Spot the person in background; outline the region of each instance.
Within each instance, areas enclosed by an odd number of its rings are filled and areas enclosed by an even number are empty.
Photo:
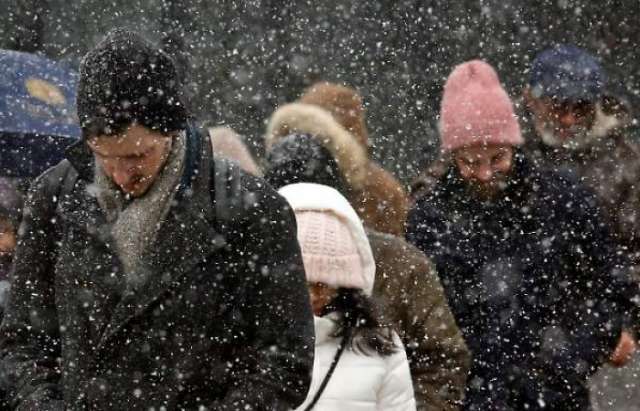
[[[352,137],[364,154],[364,157],[354,152],[346,153],[359,162],[353,164],[366,176],[362,181],[355,184],[349,198],[351,203],[362,219],[365,225],[377,231],[397,235],[402,235],[407,209],[407,197],[404,189],[396,178],[370,158],[369,151],[370,142],[366,122],[366,115],[362,99],[356,90],[350,87],[327,82],[321,82],[314,84],[304,91],[298,102],[319,107],[328,111],[331,115]]]
[[[344,197],[333,188],[319,184],[298,183],[281,187],[278,192],[289,202],[296,216],[298,233],[315,321],[316,342],[314,366],[311,388],[305,401],[297,410],[356,411],[364,410],[407,411],[416,409],[408,362],[402,343],[393,329],[383,325],[371,297],[374,286],[375,266],[371,249],[360,219]]]
[[[373,296],[387,301],[382,317],[384,324],[392,325],[399,334],[406,349],[418,410],[425,411],[458,411],[463,395],[470,362],[469,352],[449,308],[441,285],[432,263],[417,249],[399,237],[365,228],[374,257],[376,268]],[[332,120],[329,116],[325,131],[317,130],[318,134],[291,134],[277,138],[267,153],[264,172],[265,180],[276,189],[295,183],[314,183],[330,186],[342,193],[348,192],[349,188],[344,172],[327,146],[332,132],[340,129],[332,126]],[[324,117],[319,117],[318,122],[323,123]]]
[[[573,174],[596,193],[608,225],[612,228],[612,233],[630,262],[630,270],[636,281],[636,295],[640,297],[640,184],[640,143],[637,122],[634,126],[632,108],[622,95],[611,92],[608,86],[607,74],[596,58],[585,50],[572,45],[558,44],[539,53],[535,58],[530,69],[528,83],[523,92],[525,107],[526,141],[525,150],[532,161],[544,166]],[[614,363],[622,365],[635,346],[633,332],[640,330],[640,298],[636,298],[636,306],[628,320],[628,331],[624,333]]]
[[[214,155],[227,159],[236,163],[246,172],[255,176],[261,176],[261,171],[248,148],[243,141],[242,137],[229,127],[220,126],[207,128],[211,139]]]
[[[2,321],[7,303],[8,296],[10,289],[10,272],[17,243],[18,228],[21,218],[21,214],[23,202],[22,195],[13,179],[4,177],[0,177],[0,321]],[[0,369],[0,411],[11,410],[7,401],[7,394],[8,382],[3,376],[7,374]]]
[[[417,200],[407,219],[407,240],[425,252],[435,263],[457,321],[472,352],[473,360],[465,401],[465,410],[527,410],[576,411],[589,409],[588,378],[608,358],[620,336],[628,300],[621,293],[629,287],[629,278],[593,193],[569,175],[537,167],[521,151],[524,140],[510,99],[502,87],[494,69],[485,62],[474,60],[455,67],[445,85],[441,108],[441,148],[452,160],[435,188]]]
[[[9,275],[13,259],[16,246],[18,229],[21,217],[22,205],[22,195],[11,179],[0,177],[0,320],[2,319],[10,286]]]
[[[286,201],[260,179],[251,176],[225,160],[213,158],[209,137],[193,126],[173,60],[153,44],[134,32],[118,29],[110,33],[82,59],[77,94],[77,110],[83,138],[67,152],[67,158],[36,179],[27,198],[15,256],[10,299],[0,330],[1,380],[6,381],[11,408],[26,410],[197,410],[290,410],[303,402],[309,389],[313,360],[313,320],[293,215]]]

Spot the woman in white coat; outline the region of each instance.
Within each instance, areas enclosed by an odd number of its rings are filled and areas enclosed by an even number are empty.
[[[380,410],[391,411],[408,411],[416,409],[408,362],[400,339],[394,331],[380,324],[375,307],[370,298],[375,275],[375,266],[370,246],[360,219],[344,197],[331,187],[316,184],[301,183],[284,186],[280,191],[294,209],[298,226],[298,239],[301,247],[315,320],[316,343],[314,367],[311,387],[306,400],[297,410],[366,411]]]

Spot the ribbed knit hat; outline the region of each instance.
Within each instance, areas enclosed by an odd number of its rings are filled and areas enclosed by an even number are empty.
[[[108,34],[98,45],[84,56],[80,66],[80,75],[77,93],[77,111],[84,138],[99,135],[110,135],[120,133],[133,122],[164,133],[184,129],[187,121],[187,114],[183,100],[183,92],[173,60],[161,50],[136,33],[121,29],[116,29]]]
[[[479,60],[475,60],[458,65],[450,75],[445,85],[441,106],[441,151],[450,152],[462,147],[480,144],[504,144],[517,146],[524,143],[518,121],[515,115],[512,102],[500,83],[497,73],[489,64]]]
[[[279,193],[288,201],[295,213],[298,227],[298,240],[301,247],[307,281],[323,283],[335,288],[343,287],[361,289],[368,295],[372,294],[375,275],[375,265],[370,245],[362,224],[356,213],[345,198],[333,188],[317,184],[299,183],[280,188]]]

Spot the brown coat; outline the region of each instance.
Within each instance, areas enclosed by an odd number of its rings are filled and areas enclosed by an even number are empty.
[[[383,298],[387,305],[386,317],[387,322],[395,326],[405,346],[410,365],[416,400],[419,411],[448,411],[457,410],[463,397],[470,363],[470,354],[448,305],[440,281],[432,264],[419,250],[398,237],[370,230],[367,231],[376,264],[376,276],[373,295]]]
[[[366,122],[366,115],[362,98],[355,89],[337,84],[321,82],[313,85],[306,90],[300,98],[299,102],[316,106],[328,111],[341,126],[351,134],[367,154],[368,164],[363,167],[367,169],[367,177],[361,190],[353,196],[352,203],[366,225],[378,231],[402,236],[404,232],[404,224],[408,210],[407,197],[405,190],[398,180],[389,172],[384,169],[369,158],[368,149],[370,142]]]
[[[355,191],[352,196],[351,202],[366,226],[381,232],[402,236],[404,232],[404,224],[408,210],[408,205],[406,193],[395,178],[390,173],[371,160],[368,165],[367,176],[362,190]]]
[[[402,235],[407,212],[407,201],[405,191],[393,176],[369,159],[366,147],[360,144],[357,138],[337,121],[329,111],[314,105],[299,103],[292,103],[280,107],[270,118],[265,138],[266,147],[268,151],[275,141],[292,133],[306,133],[320,140],[335,158],[350,189],[349,200],[367,227],[392,234]]]

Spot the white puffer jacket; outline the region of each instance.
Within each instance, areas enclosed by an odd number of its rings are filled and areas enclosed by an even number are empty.
[[[331,378],[313,410],[320,411],[415,411],[416,408],[409,367],[404,348],[398,336],[394,334],[394,341],[398,349],[392,356],[383,357],[376,354],[366,355],[353,352],[349,348],[345,349]],[[314,366],[311,387],[306,400],[297,410],[305,410],[314,397],[326,375],[337,352],[340,340],[331,336],[335,328],[335,324],[330,315],[322,318],[315,317],[316,344]]]

